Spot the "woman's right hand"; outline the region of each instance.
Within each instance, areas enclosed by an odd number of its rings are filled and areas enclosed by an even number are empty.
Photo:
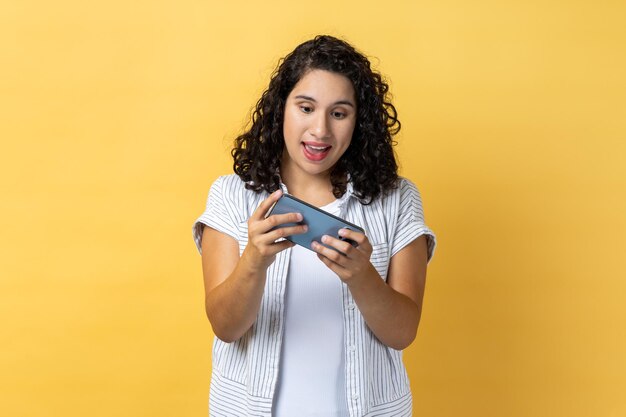
[[[286,239],[276,243],[276,240],[292,235],[305,233],[307,230],[307,225],[300,225],[278,228],[271,230],[276,226],[287,223],[297,223],[303,220],[301,213],[293,213],[265,216],[275,202],[282,196],[282,190],[277,190],[261,203],[249,219],[248,222],[248,243],[242,255],[250,267],[257,271],[265,271],[275,259],[276,254],[283,250],[294,246],[295,244]]]

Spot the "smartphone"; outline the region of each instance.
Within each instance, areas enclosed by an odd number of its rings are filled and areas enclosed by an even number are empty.
[[[314,240],[331,249],[336,250],[336,249],[321,242],[322,235],[328,235],[347,242],[356,247],[357,243],[349,239],[339,236],[338,231],[343,228],[348,229],[362,233],[365,233],[364,229],[305,202],[295,197],[288,194],[283,194],[279,200],[278,199],[269,211],[266,217],[276,214],[298,213],[302,214],[303,220],[297,223],[287,223],[279,225],[276,228],[306,224],[308,228],[307,232],[303,234],[299,234],[285,237],[287,239],[312,251],[311,245]]]

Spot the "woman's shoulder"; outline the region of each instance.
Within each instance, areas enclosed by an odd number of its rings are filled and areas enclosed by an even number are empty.
[[[239,175],[232,173],[234,174],[230,174],[220,175],[212,184],[210,189],[218,191],[223,197],[243,198],[254,198],[258,193],[245,187],[247,183],[238,176]]]
[[[224,194],[229,194],[238,193],[242,190],[245,190],[245,183],[238,175],[234,174],[229,174],[221,175],[212,183],[211,188],[217,188],[221,189]]]
[[[410,195],[415,194],[419,195],[419,191],[417,185],[411,180],[407,178],[403,177],[399,177],[398,184],[398,189],[400,193],[400,194],[404,195],[408,194]]]
[[[264,192],[256,192],[247,188],[246,187],[246,182],[241,179],[237,174],[220,175],[211,185],[210,194],[212,194],[223,202],[234,207],[241,209],[247,208],[251,206],[256,206],[263,197]]]
[[[408,178],[400,176],[399,175],[397,182],[398,188],[400,189],[404,187],[412,187],[416,188],[416,186],[414,182]]]
[[[379,207],[386,216],[394,218],[401,212],[407,209],[407,207],[416,205],[421,207],[421,195],[415,183],[410,179],[403,177],[398,177],[394,187],[387,190],[379,197]]]
[[[402,200],[408,198],[412,195],[419,195],[419,191],[415,183],[411,180],[405,177],[398,176],[394,187],[390,189],[385,193],[383,193],[382,198],[383,202],[390,199],[394,200],[398,199]]]

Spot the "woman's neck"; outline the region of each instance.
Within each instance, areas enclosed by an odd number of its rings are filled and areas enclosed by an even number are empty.
[[[330,179],[330,175],[297,175],[287,167],[281,167],[281,180],[286,186],[290,194],[315,206],[320,207],[333,202],[336,198],[333,193],[333,188]]]

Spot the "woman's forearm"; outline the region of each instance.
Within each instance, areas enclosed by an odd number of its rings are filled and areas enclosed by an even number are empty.
[[[247,261],[244,254],[240,259],[232,273],[208,294],[205,301],[206,313],[215,334],[218,338],[226,342],[232,342],[238,340],[255,322],[262,299],[266,278],[266,271],[252,268]]]
[[[409,346],[415,338],[421,314],[421,305],[416,304],[411,298],[393,289],[382,279],[373,266],[370,271],[359,279],[351,281],[348,286],[355,301],[369,328],[382,343],[394,349],[401,350]]]

